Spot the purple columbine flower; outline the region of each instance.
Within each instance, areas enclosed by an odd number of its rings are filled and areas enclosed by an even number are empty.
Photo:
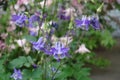
[[[12,78],[15,80],[22,80],[22,75],[20,70],[14,69],[14,73],[11,75],[11,79]]]
[[[34,27],[39,26],[40,18],[40,16],[35,14],[33,15],[29,18],[29,27]]]
[[[55,46],[52,48],[51,47],[51,52],[55,59],[59,60],[64,58],[68,56],[68,54],[69,48],[67,48],[60,42],[56,42]]]
[[[45,43],[43,40],[43,37],[40,37],[37,42],[32,42],[33,46],[33,48],[37,50],[44,51]]]
[[[12,20],[14,22],[16,22],[14,23],[20,27],[26,26],[27,25],[26,20],[27,22],[28,18],[23,12],[22,14],[12,15],[11,21]]]
[[[30,35],[35,36],[37,36],[38,33],[37,28],[39,25],[40,20],[40,16],[36,14],[32,15],[29,19],[29,24],[30,32],[29,30],[30,34]]]
[[[96,17],[92,17],[90,21],[91,24],[94,29],[99,30],[100,29],[100,25],[99,21]]]
[[[85,16],[84,15],[80,21],[80,19],[76,19],[75,22],[77,28],[81,28],[87,30],[89,29],[90,23],[90,18],[88,18]]]

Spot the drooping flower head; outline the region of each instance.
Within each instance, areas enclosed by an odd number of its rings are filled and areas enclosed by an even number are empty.
[[[98,18],[94,17],[92,17],[90,21],[91,24],[94,29],[99,30],[100,28],[100,24]]]
[[[55,59],[59,60],[64,58],[68,56],[68,54],[69,48],[67,48],[60,42],[56,42],[54,47],[50,49],[52,50],[51,51]]]
[[[86,48],[85,44],[81,44],[78,49],[78,50],[75,51],[75,53],[79,53],[83,54],[86,53],[90,53],[90,50]]]
[[[82,19],[76,19],[75,22],[77,28],[81,28],[82,29],[88,30],[90,25],[90,19],[85,16],[83,16]]]
[[[14,23],[20,27],[23,27],[27,25],[26,20],[27,22],[28,18],[23,12],[22,14],[12,15],[11,21],[12,20],[14,22],[16,22]]]
[[[35,69],[39,66],[37,64],[32,64],[33,68]]]
[[[15,80],[22,80],[22,75],[20,70],[14,69],[14,73],[11,75],[11,79],[12,78]]]
[[[45,42],[43,41],[43,37],[40,37],[37,42],[32,42],[33,46],[33,48],[39,51],[44,51],[45,46]]]

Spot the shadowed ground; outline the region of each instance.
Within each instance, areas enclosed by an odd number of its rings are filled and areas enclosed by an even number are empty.
[[[92,72],[91,76],[92,80],[120,80],[120,39],[117,39],[117,43],[116,44],[112,49],[108,50],[102,50],[97,53],[98,55],[110,60],[111,62],[111,64],[108,68],[104,69],[93,68],[92,71]]]

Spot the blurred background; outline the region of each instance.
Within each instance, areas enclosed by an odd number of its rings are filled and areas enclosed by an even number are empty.
[[[91,68],[90,75],[89,75],[92,80],[120,80],[120,37],[120,0],[60,0],[61,4],[65,4],[63,3],[66,2],[66,7],[72,9],[74,8],[74,14],[75,18],[79,18],[82,15],[96,15],[99,17],[101,28],[101,30],[99,31],[90,30],[89,32],[85,32],[85,34],[83,38],[82,37],[81,42],[77,41],[76,37],[75,39],[71,44],[71,48],[75,50],[78,46],[75,48],[74,47],[77,43],[85,43],[88,49],[93,50],[93,56],[95,52],[95,58],[88,61],[85,60],[86,66]],[[14,2],[13,0],[0,0],[0,58],[5,55],[7,51],[10,52],[14,49],[19,50],[17,42],[12,41],[17,36],[15,33],[20,30],[15,31],[17,26],[10,21],[11,15],[12,14],[16,12],[23,11],[30,11],[30,13],[34,13],[34,9],[31,9],[33,6],[32,2],[30,5],[26,6],[26,4],[18,6],[16,3],[17,1]],[[46,11],[50,16],[53,13],[49,14],[50,11],[49,10],[51,10],[55,11],[53,6],[51,5],[53,0],[47,0],[48,2],[46,6],[47,6],[48,12]],[[56,33],[56,35],[64,35],[62,34],[66,31],[64,30],[63,29],[63,33]],[[77,31],[76,32],[78,36],[83,33]],[[25,54],[27,55],[29,54],[29,50],[28,53],[26,50]],[[41,3],[40,2],[42,8],[43,6],[43,4]],[[36,0],[36,2],[39,2],[39,0]],[[44,1],[45,0],[40,0],[41,2]],[[7,63],[7,60],[5,60],[5,63]],[[83,58],[85,56],[82,56],[82,60]],[[51,19],[51,17],[47,18],[50,19]],[[14,5],[16,6],[11,6]],[[14,43],[15,45],[12,44]],[[16,47],[17,44],[17,49]],[[12,56],[11,59],[13,58]],[[69,79],[72,80],[74,79]]]

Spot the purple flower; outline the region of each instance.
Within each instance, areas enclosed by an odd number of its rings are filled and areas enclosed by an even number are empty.
[[[40,19],[40,14],[41,13],[37,12],[29,18],[29,23],[30,35],[35,36],[39,35],[38,34],[39,26],[40,28],[44,20],[45,17],[46,19],[46,15],[43,15],[42,19],[41,17]]]
[[[43,37],[40,37],[37,42],[32,42],[33,46],[33,48],[37,50],[44,51],[45,42],[43,41]]]
[[[76,19],[75,21],[76,27],[81,28],[87,30],[89,29],[90,23],[90,19],[85,16],[84,15],[80,21],[80,19]]]
[[[67,48],[62,44],[60,42],[56,42],[55,46],[52,48],[51,49],[52,55],[53,55],[55,59],[59,60],[64,58],[68,56],[68,54],[69,48]]]
[[[32,36],[37,36],[38,34],[37,30],[36,32],[31,30],[30,32],[29,30],[29,34]]]
[[[98,30],[99,28],[100,30],[100,24],[98,19],[94,17],[92,17],[90,21],[90,22],[94,29]]]
[[[22,80],[22,75],[20,70],[14,69],[14,72],[11,76],[11,78],[14,78],[14,80]]]
[[[36,68],[39,66],[36,64],[32,64],[33,68],[37,69]]]
[[[29,18],[29,27],[34,27],[39,26],[40,18],[40,16],[35,14],[33,15]]]
[[[60,8],[60,9],[58,13],[58,18],[62,20],[70,20],[70,16],[67,16],[66,14],[65,7],[63,6],[61,7]]]
[[[15,24],[21,27],[22,27],[27,25],[26,20],[27,22],[28,18],[23,12],[22,14],[12,15],[11,21],[12,20],[14,23],[15,21]]]

